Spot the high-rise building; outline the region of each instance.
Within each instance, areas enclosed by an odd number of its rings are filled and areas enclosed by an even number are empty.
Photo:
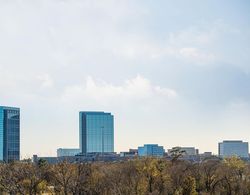
[[[18,108],[0,106],[0,161],[8,162],[21,160],[20,159],[20,109]]]
[[[114,152],[114,118],[112,114],[111,113],[99,112],[80,112],[79,115],[79,131],[80,147],[82,154],[93,153],[110,153]]]
[[[229,141],[227,140],[218,144],[219,156],[225,158],[223,157],[239,156],[237,157],[247,158],[249,157],[249,153],[248,142],[244,142],[240,140],[233,140]]]
[[[138,156],[150,156],[163,157],[163,156],[165,152],[164,148],[162,147],[164,146],[158,146],[158,144],[144,144],[144,146],[138,147]]]
[[[82,152],[81,151],[81,150],[77,148],[60,148],[58,149],[57,150],[57,157],[61,157],[74,156]]]

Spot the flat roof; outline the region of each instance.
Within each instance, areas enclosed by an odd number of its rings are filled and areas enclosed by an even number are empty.
[[[16,107],[4,106],[0,106],[0,109],[5,109],[16,110],[20,110],[20,108]]]
[[[79,113],[90,114],[90,115],[93,114],[93,115],[96,114],[107,114],[111,115],[111,113],[110,112],[96,111],[79,111]]]

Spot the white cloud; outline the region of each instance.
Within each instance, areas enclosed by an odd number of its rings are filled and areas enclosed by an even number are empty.
[[[67,86],[62,96],[62,100],[68,102],[74,101],[93,100],[100,102],[111,102],[109,101],[115,102],[124,101],[137,100],[141,100],[159,98],[164,98],[168,99],[177,97],[177,94],[175,90],[154,85],[149,80],[145,78],[140,75],[132,79],[127,80],[121,85],[114,85],[110,83],[103,81],[95,81],[92,77],[88,77],[83,85],[77,85],[71,86]]]

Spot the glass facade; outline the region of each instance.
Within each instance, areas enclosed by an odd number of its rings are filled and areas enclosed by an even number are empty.
[[[224,141],[218,144],[220,145],[218,146],[219,152],[219,156],[224,157],[222,158],[227,157],[236,156],[244,158],[248,158],[249,157],[249,153],[248,142],[246,142],[235,140],[231,140],[233,141]]]
[[[83,154],[92,153],[109,153],[114,152],[114,119],[113,115],[110,114],[112,113],[98,112],[80,112],[79,115],[79,127],[80,147],[81,151]]]
[[[138,155],[141,156],[150,156],[163,157],[163,156],[165,152],[164,148],[162,147],[164,146],[158,146],[158,144],[145,144],[144,146],[140,147],[138,147]]]
[[[2,107],[0,107],[0,161],[3,161],[3,148],[4,140],[3,142],[4,138],[4,111]]]
[[[20,110],[19,108],[5,107],[0,106],[0,161],[11,162],[11,161],[15,161],[20,159]]]

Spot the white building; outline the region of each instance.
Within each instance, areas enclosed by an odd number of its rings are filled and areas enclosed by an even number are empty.
[[[219,156],[225,158],[223,157],[239,156],[237,157],[248,158],[249,156],[249,151],[248,142],[244,142],[240,140],[233,140],[229,141],[227,140],[218,144]]]
[[[183,156],[194,156],[199,154],[198,149],[195,149],[195,147],[179,147],[180,151],[183,151]],[[168,151],[169,155],[173,149],[174,148],[170,149]]]

